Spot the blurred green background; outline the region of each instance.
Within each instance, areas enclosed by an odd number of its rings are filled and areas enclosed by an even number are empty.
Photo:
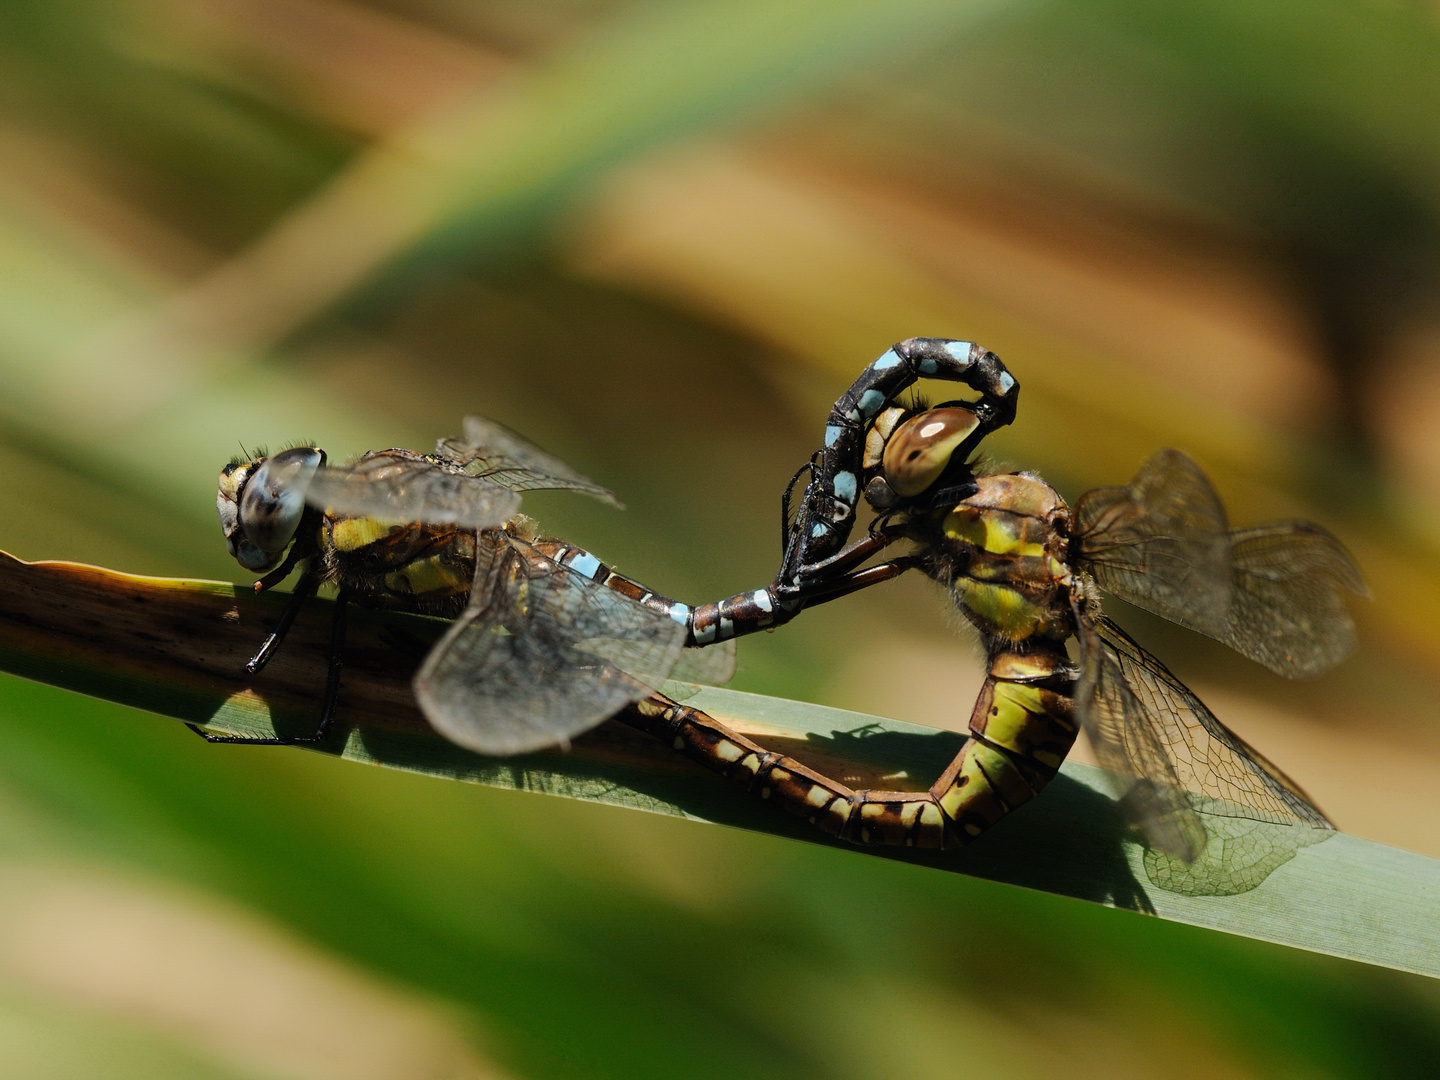
[[[1068,494],[1126,479],[1153,449],[1177,444],[1209,469],[1239,525],[1297,514],[1320,520],[1351,544],[1371,584],[1358,655],[1313,685],[1284,684],[1199,639],[1129,612],[1121,617],[1234,727],[1291,772],[1348,832],[1440,857],[1440,569],[1440,15],[1433,4],[1353,0],[829,3],[408,0],[12,0],[0,7],[0,546],[24,558],[73,558],[140,573],[236,579],[212,511],[215,471],[240,445],[316,439],[337,457],[391,445],[425,448],[475,410],[516,426],[621,494],[624,513],[558,494],[527,497],[527,512],[654,587],[695,603],[766,583],[778,563],[778,495],[817,442],[825,407],[891,341],[914,335],[974,338],[1001,354],[1024,385],[1019,422],[991,442],[998,460],[1040,471]],[[562,800],[446,784],[291,752],[209,747],[171,721],[0,678],[0,1073],[20,1077],[642,1077],[705,1076],[1433,1077],[1440,1057],[1440,996],[1434,983],[854,854]],[[963,726],[980,679],[976,649],[926,583],[905,580],[742,643],[736,686],[944,726]]]

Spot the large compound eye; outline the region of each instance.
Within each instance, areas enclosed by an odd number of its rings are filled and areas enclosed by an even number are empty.
[[[239,524],[244,536],[255,548],[269,556],[278,556],[294,536],[305,508],[305,492],[315,471],[324,461],[324,452],[312,447],[297,447],[277,454],[265,460],[248,479],[240,496],[238,507]]]
[[[260,550],[245,536],[240,527],[238,500],[252,474],[261,462],[231,462],[220,472],[217,493],[217,510],[229,553],[247,570],[256,573],[264,573],[279,563],[280,553],[268,553]]]
[[[252,573],[263,574],[277,566],[281,560],[281,552],[264,552],[242,535],[238,535],[226,542],[231,554],[244,569]]]
[[[953,454],[978,427],[979,419],[973,411],[959,407],[945,407],[925,411],[900,425],[887,442],[882,461],[884,475],[892,491],[902,499],[920,495],[938,479],[949,463]]]

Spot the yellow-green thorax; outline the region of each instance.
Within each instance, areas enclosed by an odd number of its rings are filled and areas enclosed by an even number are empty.
[[[468,598],[475,571],[476,532],[451,525],[398,524],[382,522],[372,518],[326,515],[321,523],[320,547],[329,580],[373,605],[440,615],[457,615]]]
[[[1033,638],[1062,639],[1074,631],[1069,599],[1072,576],[1066,561],[1070,511],[1058,494],[1044,482],[1021,473],[978,477],[979,491],[952,508],[940,521],[949,584],[962,611],[983,633],[1016,643]]]

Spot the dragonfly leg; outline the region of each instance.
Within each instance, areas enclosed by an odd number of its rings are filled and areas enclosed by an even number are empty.
[[[718,602],[699,606],[690,610],[687,645],[706,645],[781,625],[793,618],[805,607],[827,602],[893,578],[916,565],[915,559],[902,557],[840,576],[813,581],[803,586],[782,589],[779,585],[752,593],[742,593]]]
[[[211,743],[259,745],[311,745],[321,742],[328,733],[335,712],[343,666],[343,651],[346,634],[348,601],[343,591],[336,599],[332,615],[331,637],[327,660],[327,677],[320,718],[313,734],[308,736],[269,736],[261,737],[222,735],[209,732],[191,722],[185,725],[193,732]],[[298,608],[293,599],[286,609]],[[293,623],[294,615],[290,616],[289,623]]]
[[[766,589],[738,594],[719,601],[685,609],[688,632],[686,645],[705,645],[780,626],[794,618],[804,607],[820,598],[828,600],[893,577],[911,565],[904,560],[895,560],[896,569],[885,571],[880,566],[852,573],[848,571],[882,550],[897,538],[875,532],[827,560],[818,576],[805,584],[790,586],[778,582]]]
[[[265,667],[283,642],[305,602],[316,593],[320,582],[318,575],[306,573],[297,582],[272,631],[262,643],[258,651],[246,665],[247,672],[254,675]]]
[[[327,679],[320,720],[314,735],[301,741],[308,743],[316,743],[322,741],[328,733],[336,708],[343,667],[343,652],[346,634],[348,599],[342,591],[337,597],[333,611],[331,640],[328,660]]]
[[[292,544],[288,554],[278,567],[255,582],[252,587],[257,592],[267,591],[288,577],[295,567],[316,554],[314,541],[298,540]],[[313,535],[317,522],[306,518],[312,518],[314,511],[307,508],[300,526],[302,536]]]
[[[808,606],[824,603],[894,578],[917,564],[911,557],[901,557],[891,561],[844,574],[815,580],[799,587],[783,588],[779,585],[752,593],[739,594],[718,602],[699,606],[690,610],[688,645],[704,645],[783,625]],[[872,552],[865,551],[861,559]]]
[[[819,582],[805,589],[802,594],[804,606],[812,606],[836,599],[895,578],[918,565],[918,561],[912,557],[904,556],[847,574],[837,579]]]

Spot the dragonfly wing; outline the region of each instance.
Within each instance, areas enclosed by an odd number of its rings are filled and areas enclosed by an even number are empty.
[[[1314,678],[1349,654],[1355,646],[1355,628],[1343,600],[1345,590],[1362,596],[1367,591],[1356,565],[1344,546],[1328,532],[1310,522],[1284,522],[1232,532],[1231,547],[1235,588],[1234,597],[1220,641],[1286,678]]]
[[[470,415],[464,419],[465,435],[461,438],[442,439],[437,446],[437,453],[465,467],[467,472],[514,491],[553,489],[576,490],[618,506],[619,502],[610,491],[594,483],[557,457],[540,448],[506,426],[482,416]]]
[[[680,657],[670,675],[670,679],[675,681],[711,685],[722,685],[730,681],[734,674],[736,666],[736,642],[732,639],[704,647],[689,647],[682,650]]]
[[[1282,824],[1301,824],[1319,828],[1333,828],[1329,821],[1292,780],[1220,722],[1194,693],[1109,619],[1097,619],[1096,630],[1104,649],[1142,709],[1145,722],[1164,749],[1178,785],[1195,796],[1195,808],[1209,815],[1240,817]]]
[[[306,502],[329,513],[403,523],[450,524],[479,530],[499,526],[518,512],[521,497],[508,488],[409,451],[381,451],[365,455],[352,466],[317,469],[306,492]]]
[[[662,684],[678,660],[685,636],[684,627],[547,558],[522,541],[507,537],[508,550],[499,555],[483,586],[476,589],[471,604],[430,653],[415,679],[417,700],[435,728],[458,745],[489,755],[517,754],[562,744],[606,719]]]
[[[1151,458],[1129,486],[1097,489],[1081,497],[1075,509],[1080,561],[1103,589],[1128,602],[1211,637],[1288,678],[1312,678],[1337,663],[1355,647],[1355,630],[1342,598],[1345,591],[1363,595],[1366,589],[1352,558],[1336,538],[1314,523],[1291,521],[1229,532],[1220,500],[1199,467],[1178,451],[1165,450]]]
[[[1129,485],[1094,489],[1081,497],[1075,507],[1075,528],[1080,558],[1101,588],[1134,605],[1211,636],[1221,638],[1233,591],[1228,524],[1222,502],[1197,464],[1177,450],[1163,450],[1149,458]]]
[[[1145,866],[1150,879],[1164,888],[1192,895],[1232,895],[1255,887],[1300,848],[1326,838],[1334,827],[1290,778],[1221,723],[1202,702],[1155,658],[1103,617],[1081,633],[1084,669],[1077,697],[1086,731],[1106,767],[1124,773],[1121,807],[1148,839]]]
[[[1206,832],[1181,782],[1163,736],[1163,721],[1156,717],[1131,687],[1120,655],[1102,639],[1098,625],[1083,617],[1078,621],[1082,672],[1076,691],[1076,703],[1084,730],[1102,766],[1110,773],[1125,818],[1143,833],[1148,846],[1184,863],[1194,863],[1206,845]]]

